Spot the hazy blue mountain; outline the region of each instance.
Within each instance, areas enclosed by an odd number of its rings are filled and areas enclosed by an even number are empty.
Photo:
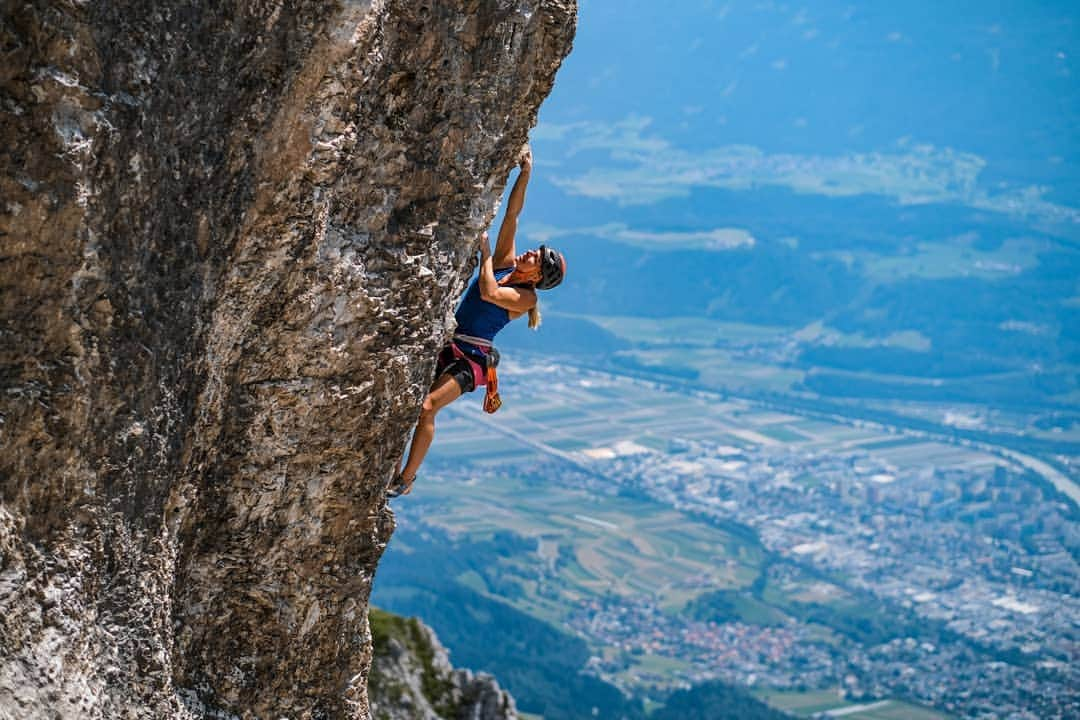
[[[630,118],[649,118],[652,124],[641,135],[665,139],[678,149],[698,153],[729,145],[751,145],[765,152],[835,157],[851,153],[888,152],[921,146],[974,155],[987,163],[980,181],[988,189],[1003,181],[1006,187],[1047,186],[1052,201],[1075,206],[1080,192],[1076,164],[1080,140],[1075,132],[1080,106],[1075,85],[1080,30],[1073,2],[852,3],[845,0],[808,3],[702,1],[663,5],[639,0],[583,0],[576,49],[560,73],[555,93],[543,109],[543,123],[550,128],[572,123],[610,126]],[[538,160],[549,162],[556,151],[565,171],[595,166],[591,158],[564,159],[579,143],[539,144]]]

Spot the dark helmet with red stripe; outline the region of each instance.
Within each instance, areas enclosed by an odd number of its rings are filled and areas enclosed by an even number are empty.
[[[540,256],[541,278],[535,285],[536,289],[546,290],[558,286],[563,280],[566,268],[566,261],[562,254],[542,244],[539,248]]]

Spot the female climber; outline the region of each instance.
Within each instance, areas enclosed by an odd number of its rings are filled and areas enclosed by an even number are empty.
[[[423,403],[418,423],[414,431],[407,459],[388,486],[388,497],[409,493],[433,439],[437,412],[466,392],[470,392],[479,386],[488,385],[484,409],[493,413],[499,404],[494,369],[499,357],[492,344],[495,335],[508,323],[527,313],[529,327],[535,329],[541,324],[536,290],[552,289],[563,281],[566,265],[564,255],[544,245],[515,256],[515,239],[518,217],[522,209],[532,168],[531,150],[526,144],[519,158],[520,171],[510,195],[494,252],[491,251],[487,233],[481,235],[479,275],[470,286],[456,312],[457,329],[452,341],[440,352],[436,368],[436,379]]]

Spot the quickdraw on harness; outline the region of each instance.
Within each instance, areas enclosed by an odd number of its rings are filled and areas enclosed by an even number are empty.
[[[502,402],[498,392],[497,366],[500,358],[498,351],[491,342],[485,339],[462,334],[455,334],[452,340],[465,342],[482,349],[484,356],[485,385],[486,391],[483,403],[483,410],[488,413],[494,413],[501,407]],[[465,353],[458,348],[456,342],[452,342],[456,354],[461,353],[463,357]]]
[[[483,407],[484,411],[490,414],[495,412],[501,407],[502,402],[498,392],[498,384],[496,368],[498,361],[498,352],[492,345],[486,357],[486,391],[483,403]]]

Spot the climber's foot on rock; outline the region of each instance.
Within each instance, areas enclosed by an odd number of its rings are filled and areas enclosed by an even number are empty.
[[[388,498],[393,498],[401,495],[408,494],[411,490],[412,485],[415,481],[415,477],[410,479],[405,479],[399,472],[393,478],[387,489],[387,494]]]

